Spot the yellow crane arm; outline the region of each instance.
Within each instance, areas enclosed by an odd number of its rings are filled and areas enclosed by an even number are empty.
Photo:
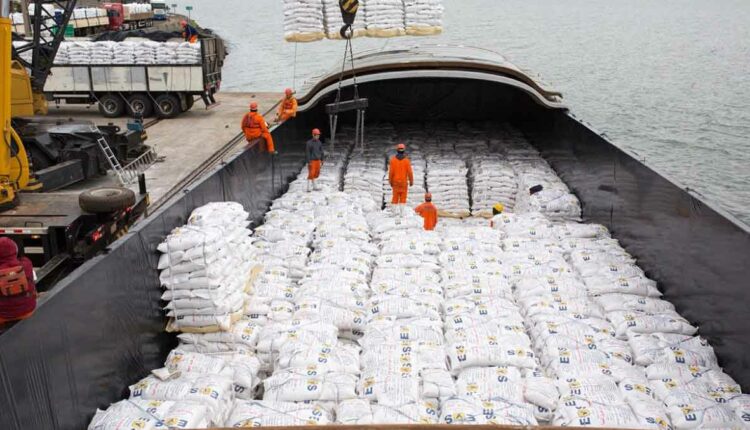
[[[12,129],[11,120],[11,79],[12,45],[12,23],[10,19],[10,0],[0,0],[0,132],[2,136],[0,140],[0,208],[15,206],[18,191],[26,187],[29,183],[30,176],[28,158],[23,143],[17,133]]]

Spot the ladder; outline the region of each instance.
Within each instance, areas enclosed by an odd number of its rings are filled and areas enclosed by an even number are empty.
[[[97,140],[97,144],[105,156],[111,168],[117,176],[119,181],[123,185],[127,183],[125,171],[117,158],[113,152],[110,146],[104,137],[99,137]]]

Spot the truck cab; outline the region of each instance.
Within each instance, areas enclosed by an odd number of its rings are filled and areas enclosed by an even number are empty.
[[[159,21],[163,21],[167,20],[167,6],[166,2],[151,2],[153,13],[154,14],[153,19]]]
[[[107,14],[109,18],[109,24],[108,29],[114,31],[119,31],[123,29],[125,21],[125,17],[124,8],[121,3],[104,3],[103,6],[107,11]]]

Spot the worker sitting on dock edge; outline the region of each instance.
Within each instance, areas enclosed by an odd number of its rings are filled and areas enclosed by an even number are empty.
[[[296,99],[293,94],[293,90],[290,88],[285,89],[285,96],[280,102],[277,114],[276,115],[275,122],[282,122],[292,118],[296,117],[298,107],[298,103]]]
[[[257,102],[252,102],[250,105],[250,111],[243,118],[241,125],[242,130],[248,143],[251,144],[256,140],[261,138],[265,141],[260,146],[260,152],[268,152],[274,155],[277,154],[272,136],[269,131],[268,126],[263,116],[258,113],[258,106]]]

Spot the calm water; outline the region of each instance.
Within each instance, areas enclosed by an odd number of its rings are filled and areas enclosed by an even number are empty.
[[[638,152],[649,164],[706,196],[750,224],[750,0],[444,0],[446,10],[444,35],[429,38],[355,39],[355,51],[424,43],[458,43],[494,49],[518,65],[533,70],[562,92],[572,111],[619,144]],[[344,48],[341,42],[327,41],[296,45],[283,42],[282,0],[176,0],[179,5],[193,4],[193,14],[204,26],[213,28],[229,41],[232,52],[224,70],[224,90],[280,90],[330,69],[339,62]]]

